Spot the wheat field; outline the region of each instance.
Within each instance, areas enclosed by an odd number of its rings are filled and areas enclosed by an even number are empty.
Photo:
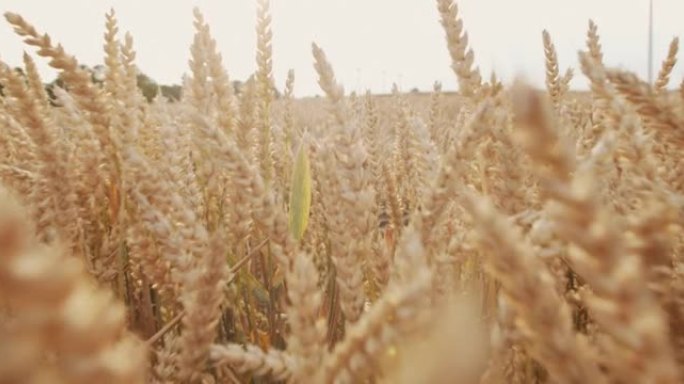
[[[545,54],[546,89],[536,89],[520,80],[509,86],[481,74],[455,1],[435,0],[459,94],[443,92],[438,82],[430,94],[347,95],[323,49],[312,43],[312,65],[326,99],[295,99],[295,73],[283,85],[273,84],[269,1],[258,0],[256,72],[237,93],[201,11],[195,10],[189,75],[177,101],[158,96],[149,102],[137,87],[134,37],[121,33],[114,10],[105,16],[104,79],[97,83],[68,51],[17,13],[3,14],[27,47],[22,72],[0,63],[0,383],[675,383],[684,383],[684,164],[677,152],[684,147],[684,82],[677,93],[668,89],[679,47],[675,38],[653,85],[630,72],[605,66],[597,25],[589,21],[585,48],[577,57],[577,73],[589,79],[590,92],[572,92],[573,68],[560,68],[551,34],[540,31],[539,49]],[[47,90],[33,60],[46,60],[64,84]]]

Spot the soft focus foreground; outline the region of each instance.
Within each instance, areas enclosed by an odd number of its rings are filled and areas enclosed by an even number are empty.
[[[120,35],[113,11],[105,17],[104,78],[97,82],[61,46],[17,14],[4,14],[30,50],[60,72],[61,87],[45,88],[30,54],[21,73],[0,63],[0,383],[420,383],[679,383],[684,377],[683,197],[684,93],[666,90],[679,47],[675,38],[655,84],[650,85],[629,72],[604,67],[597,26],[589,22],[586,51],[578,54],[578,68],[591,82],[590,94],[571,93],[572,69],[561,70],[550,34],[542,32],[539,45],[546,58],[547,92],[534,90],[520,82],[506,89],[493,76],[484,82],[453,0],[436,1],[460,94],[443,94],[438,83],[431,94],[346,95],[322,49],[312,44],[313,66],[327,99],[294,100],[294,72],[281,87],[273,83],[269,3],[258,1],[256,74],[236,93],[202,13],[195,11],[196,32],[181,100],[146,99],[138,88],[133,37]]]

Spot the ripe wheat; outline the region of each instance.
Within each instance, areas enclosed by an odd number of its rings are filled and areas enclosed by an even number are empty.
[[[312,64],[327,100],[294,99],[295,74],[289,71],[282,98],[275,93],[269,0],[257,0],[257,71],[236,93],[209,26],[199,10],[194,11],[195,34],[181,100],[148,99],[138,90],[133,37],[120,34],[114,10],[105,15],[104,78],[98,82],[62,47],[14,12],[4,16],[29,47],[58,71],[63,85],[46,89],[31,54],[25,54],[22,74],[0,62],[0,383],[247,383],[282,382],[305,383],[680,383],[684,378],[684,163],[677,151],[684,147],[684,82],[679,92],[668,92],[680,42],[674,39],[654,85],[627,71],[605,67],[597,24],[589,21],[586,50],[578,54],[578,68],[591,84],[590,93],[572,92],[573,68],[562,71],[550,32],[543,30],[539,53],[546,76],[546,93],[519,82],[507,88],[494,76],[483,78],[454,0],[435,0],[460,93],[445,93],[438,82],[429,96],[401,94],[396,88],[391,96],[346,94],[321,46],[312,43]]]

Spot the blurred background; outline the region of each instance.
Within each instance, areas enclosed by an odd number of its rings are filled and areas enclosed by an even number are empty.
[[[429,91],[435,81],[441,81],[446,91],[456,90],[456,80],[449,67],[449,60],[434,0],[380,0],[271,0],[275,83],[282,90],[288,69],[294,69],[297,77],[295,96],[310,96],[320,93],[312,65],[311,42],[316,41],[325,49],[339,79],[348,91],[387,93],[395,82],[402,91]],[[41,0],[3,0],[2,11],[18,12],[51,36],[86,65],[95,66],[102,63],[102,34],[92,31],[104,31],[104,13],[114,7],[122,30],[131,32],[135,40],[140,70],[160,84],[178,84],[188,68],[189,47],[193,37],[192,8],[197,5],[208,19],[232,80],[244,81],[255,69],[255,34],[256,8],[253,0],[162,1],[158,0],[135,1],[131,0],[100,1],[76,0],[49,2]],[[598,25],[607,65],[636,71],[643,79],[648,77],[648,38],[649,0],[459,0],[458,4],[475,53],[476,63],[486,78],[493,69],[506,83],[521,73],[536,85],[543,86],[544,64],[541,31],[547,27],[557,48],[561,68],[577,67],[577,51],[584,48],[588,19],[593,19]],[[670,40],[684,32],[681,16],[684,12],[684,0],[653,0],[653,53],[656,70],[666,54]],[[0,24],[0,57],[14,67],[19,65],[24,47],[5,22]],[[586,89],[586,80],[578,75],[572,83],[573,89]],[[41,61],[41,70],[46,80],[54,78],[54,73]],[[675,72],[672,84],[678,86],[682,74]]]

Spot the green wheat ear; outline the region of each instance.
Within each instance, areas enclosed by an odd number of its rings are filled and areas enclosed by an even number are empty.
[[[289,224],[292,235],[298,240],[302,238],[307,227],[311,202],[311,176],[307,144],[303,140],[297,153],[292,174],[289,207]]]

